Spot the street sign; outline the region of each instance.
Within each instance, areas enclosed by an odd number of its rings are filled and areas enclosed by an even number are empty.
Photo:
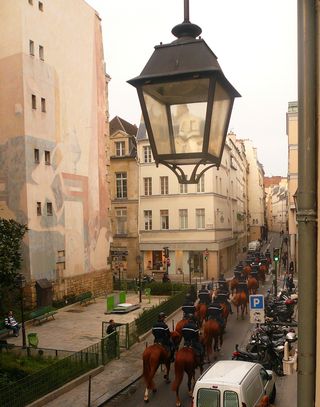
[[[254,295],[250,295],[249,298],[249,306],[250,310],[264,310],[264,296],[261,294],[258,294]]]
[[[250,319],[250,323],[259,324],[265,323],[264,299],[264,296],[260,294],[256,294],[258,295],[250,295],[249,298]]]
[[[265,314],[264,310],[250,310],[250,323],[259,324],[264,324],[265,322]]]

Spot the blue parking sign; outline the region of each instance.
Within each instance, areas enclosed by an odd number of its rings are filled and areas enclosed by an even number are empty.
[[[258,294],[256,295],[250,295],[249,298],[249,306],[250,310],[263,310],[264,308],[264,297],[262,294]]]

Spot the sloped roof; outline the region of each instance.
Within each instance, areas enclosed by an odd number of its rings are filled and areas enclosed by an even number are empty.
[[[110,121],[109,125],[110,131],[110,135],[112,135],[118,131],[123,131],[129,135],[134,136],[136,136],[138,129],[136,125],[133,125],[125,120],[117,116],[116,116]]]

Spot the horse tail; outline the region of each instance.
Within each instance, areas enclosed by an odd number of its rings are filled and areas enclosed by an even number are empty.
[[[181,356],[181,351],[183,351],[183,347],[176,355],[175,366],[174,364],[175,370],[175,378],[172,384],[172,389],[173,391],[177,391],[179,388],[182,382],[184,373],[184,361],[182,357]]]
[[[147,388],[150,388],[150,383],[152,379],[151,377],[150,370],[150,352],[148,352],[148,349],[146,349],[143,354],[143,375],[145,383]]]
[[[146,386],[149,390],[153,388],[153,378],[155,374],[158,367],[159,357],[158,355],[154,356],[154,355],[150,348],[146,348],[143,354],[143,375],[145,382]]]

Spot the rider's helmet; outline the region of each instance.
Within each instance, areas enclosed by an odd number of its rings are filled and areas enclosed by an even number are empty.
[[[191,300],[191,296],[190,293],[187,293],[185,299],[187,300],[185,301],[190,301]]]
[[[167,317],[166,316],[164,312],[160,312],[158,318],[158,319],[162,321],[163,320]]]
[[[188,314],[187,317],[188,320],[190,321],[194,321],[194,315],[192,314]]]

